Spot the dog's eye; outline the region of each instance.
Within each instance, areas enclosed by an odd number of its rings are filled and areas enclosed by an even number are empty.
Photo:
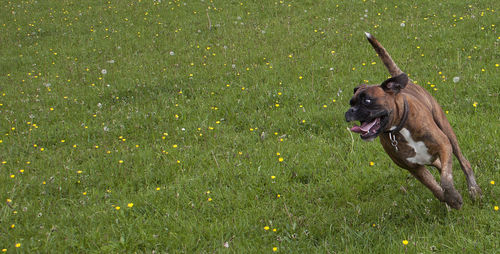
[[[369,104],[373,101],[371,99],[367,98],[365,99],[364,100],[365,105],[366,104]]]

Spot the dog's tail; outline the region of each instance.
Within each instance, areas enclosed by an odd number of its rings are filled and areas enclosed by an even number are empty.
[[[379,56],[391,75],[393,77],[397,76],[403,73],[396,64],[383,46],[378,42],[374,36],[369,33],[365,33],[368,40]]]

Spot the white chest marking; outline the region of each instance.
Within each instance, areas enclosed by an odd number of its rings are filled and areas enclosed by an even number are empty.
[[[405,128],[403,128],[400,132],[408,143],[408,144],[415,152],[416,153],[414,157],[410,157],[406,159],[410,162],[421,165],[426,165],[431,163],[431,156],[428,152],[428,148],[425,146],[424,142],[420,141],[416,142],[411,136],[410,132]]]

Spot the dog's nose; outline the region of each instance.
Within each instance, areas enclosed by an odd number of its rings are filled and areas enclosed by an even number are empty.
[[[355,110],[354,108],[350,108],[345,114],[346,123],[347,122],[355,121],[354,120],[354,116]]]

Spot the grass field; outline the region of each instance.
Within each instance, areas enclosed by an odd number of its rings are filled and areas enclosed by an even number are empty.
[[[0,3],[0,249],[8,253],[273,253],[500,253],[500,117],[499,2],[495,0],[475,1],[227,1],[193,0],[75,1],[13,0]],[[364,31],[373,33],[391,54],[398,65],[440,102],[457,134],[463,153],[470,160],[485,197],[474,204],[468,196],[465,179],[455,159],[454,182],[464,198],[463,209],[450,211],[408,173],[391,162],[378,141],[367,143],[349,132],[344,117],[353,88],[361,83],[381,83],[389,75],[365,38]]]

